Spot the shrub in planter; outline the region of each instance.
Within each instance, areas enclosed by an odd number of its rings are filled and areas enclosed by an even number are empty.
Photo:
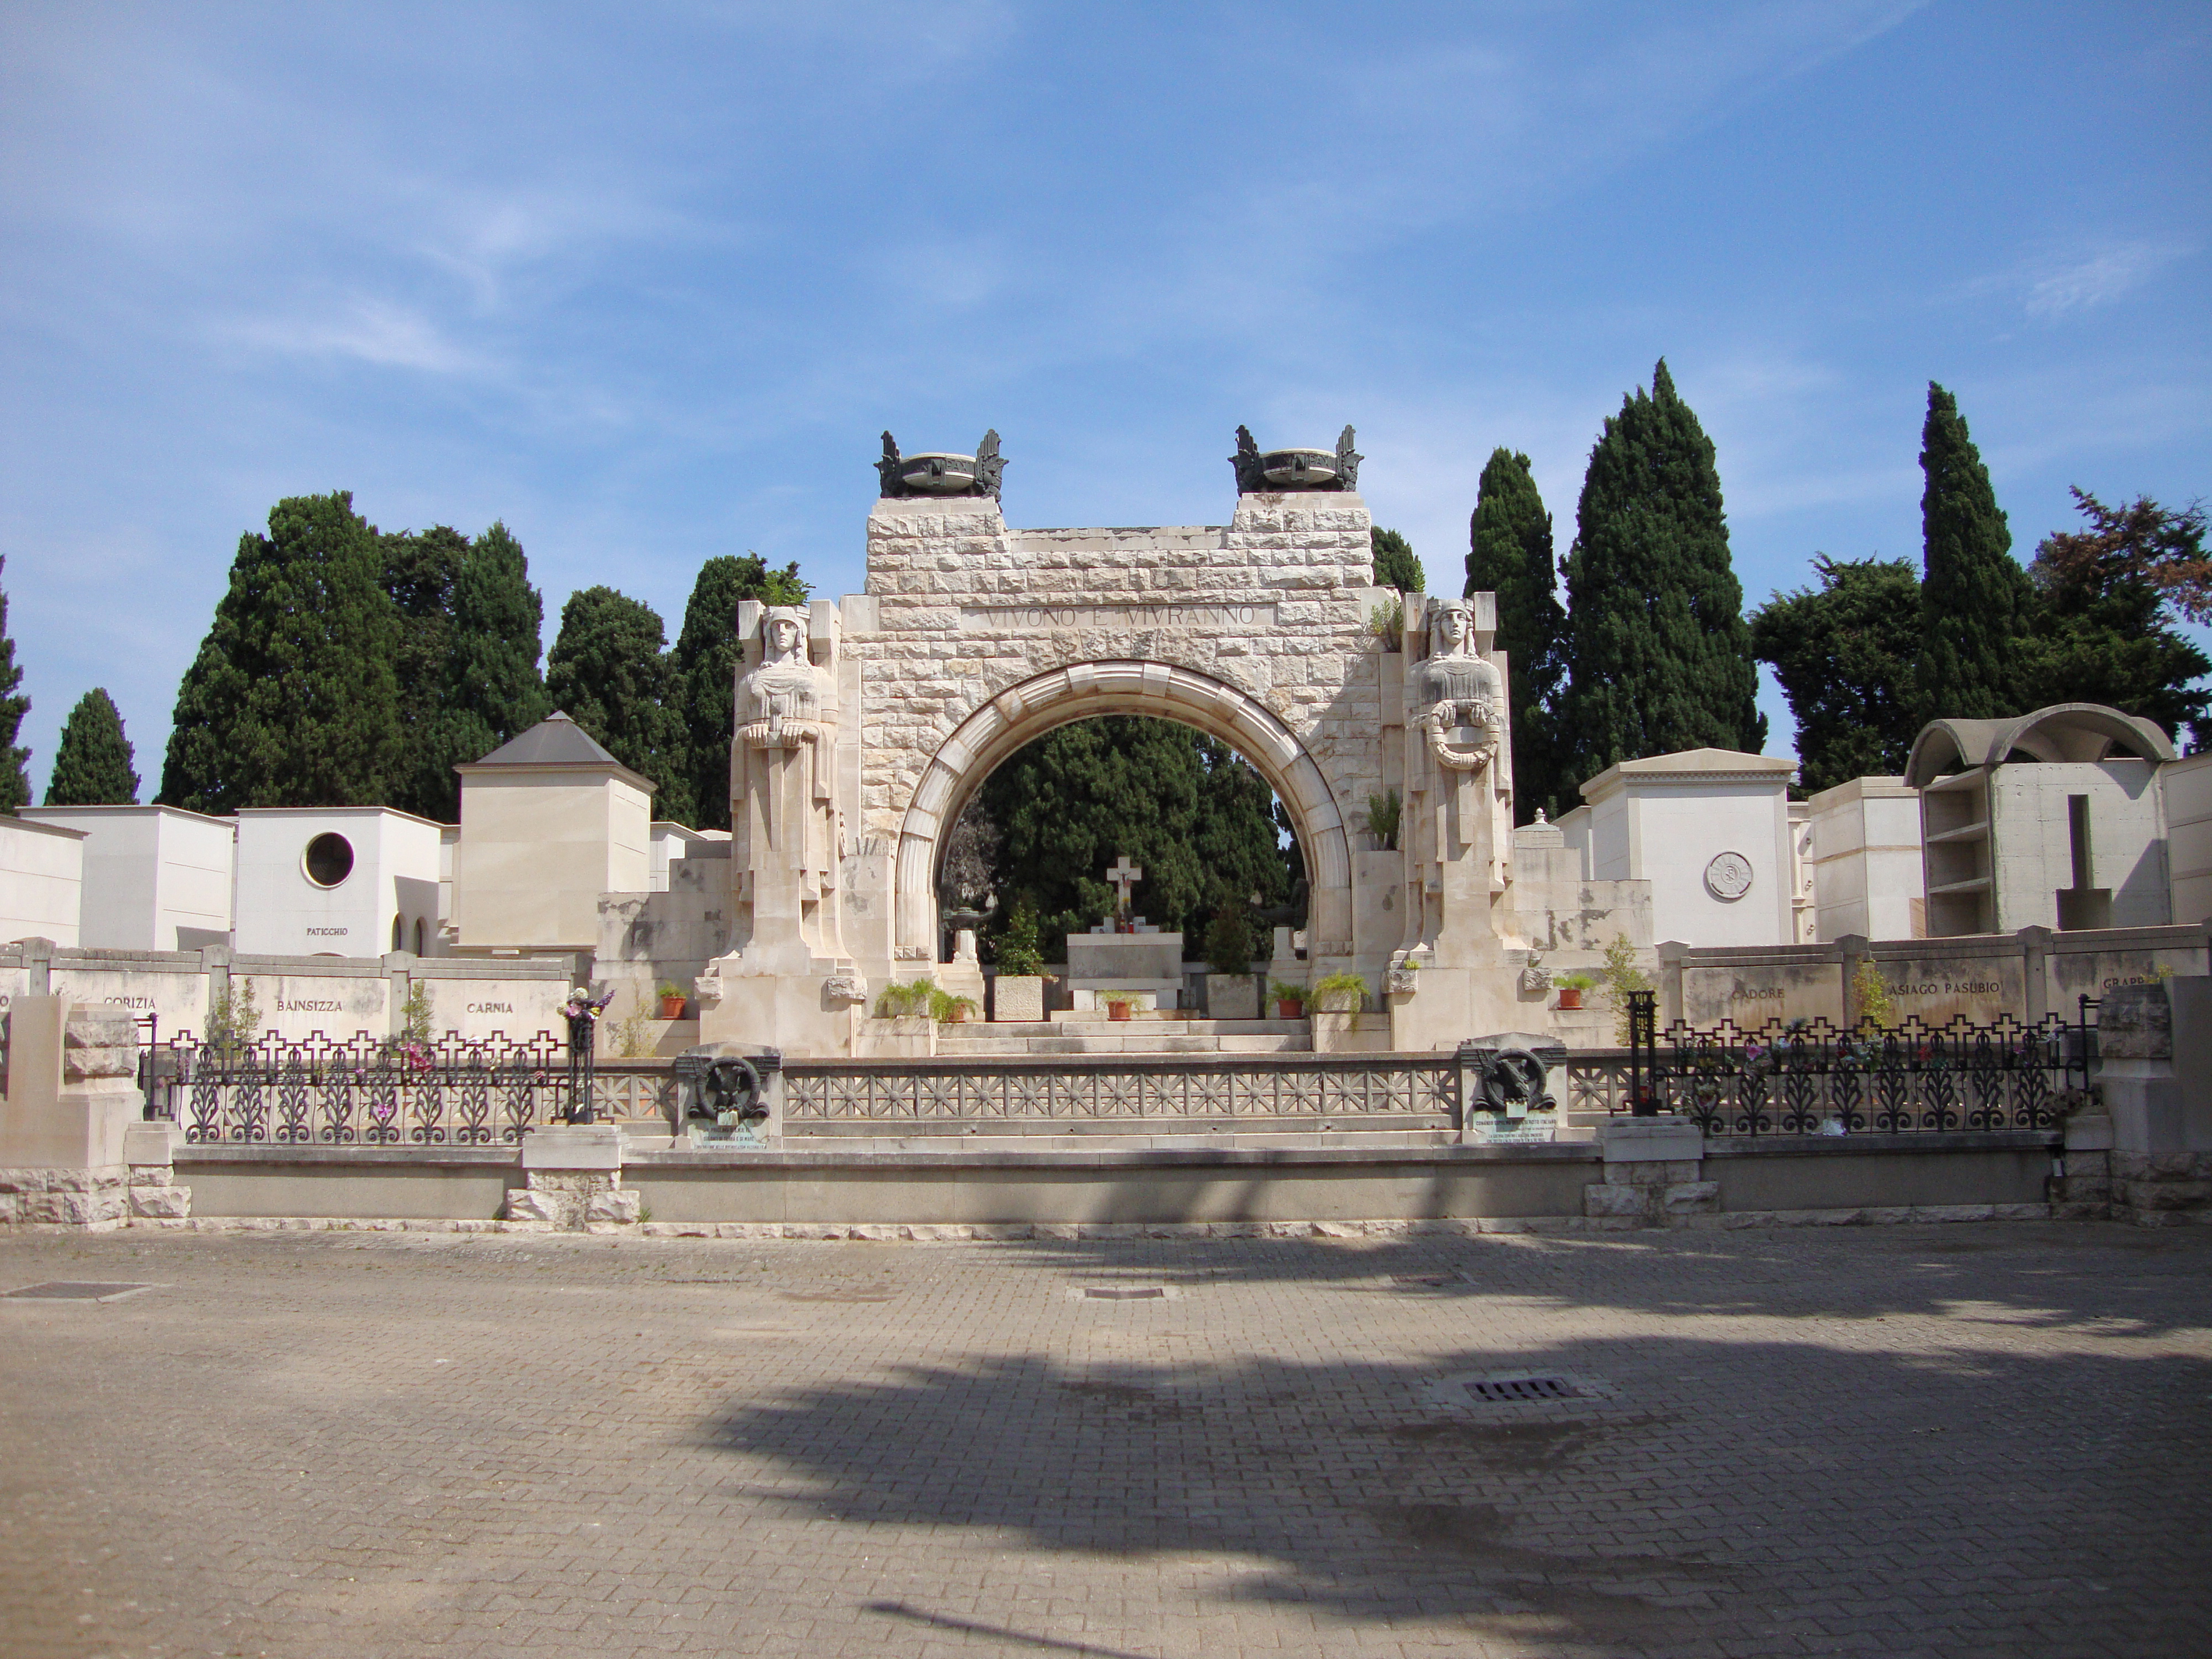
[[[941,1024],[963,1023],[976,1010],[977,1005],[972,998],[956,995],[943,988],[933,986],[929,991],[928,1006],[931,1017]]]
[[[1106,1000],[1109,1020],[1126,1021],[1131,1018],[1133,1004],[1128,998],[1110,998]]]
[[[1559,976],[1553,983],[1559,994],[1558,1006],[1562,1009],[1572,1010],[1581,1008],[1583,994],[1596,988],[1599,982],[1596,977],[1589,974],[1577,972]]]
[[[874,1012],[878,1018],[898,1018],[929,1014],[932,1010],[933,997],[939,988],[927,978],[918,978],[906,984],[890,983],[879,994]]]
[[[659,982],[655,990],[659,1004],[659,1017],[665,1020],[681,1019],[684,1014],[687,994],[676,982],[664,980]]]
[[[1346,971],[1325,975],[1313,986],[1313,997],[1317,1008],[1323,1012],[1358,1012],[1369,995],[1369,987],[1362,975]]]
[[[1249,927],[1241,909],[1225,907],[1216,913],[1203,939],[1202,948],[1212,974],[1223,975],[1239,975],[1249,973],[1253,947]]]
[[[1304,986],[1294,982],[1274,981],[1268,985],[1268,997],[1277,1004],[1279,1017],[1287,1019],[1303,1018],[1307,993]]]

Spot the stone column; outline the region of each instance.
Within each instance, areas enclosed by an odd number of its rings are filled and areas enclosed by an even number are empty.
[[[25,995],[9,1012],[5,1099],[0,1103],[0,1221],[109,1229],[123,1224],[128,1212],[125,1134],[143,1109],[137,1083],[137,1030],[131,1015],[51,995]]]
[[[611,1124],[551,1125],[533,1128],[523,1136],[520,1161],[526,1185],[509,1191],[505,1208],[507,1219],[541,1222],[560,1231],[585,1231],[633,1224],[640,1219],[640,1194],[621,1186],[623,1149],[620,1127]]]
[[[1689,1217],[1718,1211],[1718,1182],[1702,1179],[1703,1134],[1696,1124],[1681,1120],[1616,1118],[1598,1126],[1603,1162],[1604,1182],[1585,1187],[1584,1214],[1590,1217],[1639,1219],[1646,1225],[1676,1225]]]

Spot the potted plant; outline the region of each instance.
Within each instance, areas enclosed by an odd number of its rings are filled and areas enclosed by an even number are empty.
[[[665,1020],[674,1021],[683,1018],[686,1000],[686,994],[680,987],[672,981],[663,980],[657,984],[656,991],[659,1004],[659,1017]]]
[[[1128,1021],[1131,1018],[1133,1000],[1126,996],[1113,996],[1106,999],[1109,1020],[1116,1021]]]
[[[1364,977],[1355,973],[1342,971],[1324,976],[1313,986],[1313,996],[1317,1007],[1323,1012],[1355,1013],[1360,1011],[1368,995],[1368,988]]]
[[[1044,961],[1037,942],[1038,921],[1033,906],[1025,896],[1013,904],[997,942],[994,954],[997,970],[993,988],[996,1021],[1042,1021],[1044,1017]]]
[[[955,994],[941,988],[932,986],[929,995],[929,1007],[932,1017],[940,1024],[963,1024],[978,1006],[973,999]]]
[[[1587,973],[1577,972],[1559,975],[1553,983],[1559,993],[1558,1007],[1563,1010],[1576,1010],[1581,1008],[1583,994],[1596,988],[1598,981],[1595,975]]]
[[[1272,981],[1268,988],[1268,995],[1277,1005],[1279,1018],[1296,1019],[1304,1018],[1306,991],[1304,987],[1291,981]]]

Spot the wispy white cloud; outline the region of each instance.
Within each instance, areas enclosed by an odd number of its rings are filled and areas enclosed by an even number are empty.
[[[439,375],[483,375],[495,368],[491,358],[454,342],[422,311],[379,298],[351,300],[325,317],[266,317],[234,319],[216,325],[213,331],[220,337],[269,351],[300,356],[344,357],[381,368],[416,370]]]
[[[2138,240],[2126,241],[2056,265],[2028,278],[2023,305],[2029,316],[2055,318],[2106,304],[2136,289],[2185,251],[2175,246]]]

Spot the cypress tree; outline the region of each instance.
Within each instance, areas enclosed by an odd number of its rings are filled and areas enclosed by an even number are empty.
[[[7,627],[8,600],[4,589],[0,589],[0,811],[11,815],[32,799],[27,769],[30,750],[15,744],[23,719],[30,708],[30,698],[20,693],[22,672],[15,662],[14,643]],[[4,556],[0,556],[0,572],[4,572]]]
[[[1836,561],[1821,553],[1813,561],[1820,586],[1774,594],[1750,620],[1752,640],[1759,659],[1772,665],[1796,718],[1802,787],[1813,793],[1862,775],[1900,775],[1919,726],[1913,667],[1921,635],[1920,584],[1909,560]]]
[[[402,619],[398,662],[406,756],[388,804],[442,822],[456,822],[460,807],[455,764],[475,761],[550,712],[538,670],[542,602],[527,580],[526,558],[504,525],[496,522],[472,542],[448,526],[386,538],[386,586]]]
[[[384,588],[385,553],[375,528],[353,511],[350,491],[283,500],[270,510],[267,535],[248,532],[240,538],[226,594],[179,690],[158,800],[218,815],[247,806],[373,805],[388,799],[403,739],[396,668],[400,632],[398,615]]]
[[[1921,592],[1922,640],[1916,666],[1921,723],[1937,718],[1992,719],[2025,712],[2021,664],[2031,627],[2033,597],[2027,574],[2011,556],[2009,528],[1954,395],[1931,380],[1920,460],[1926,480],[1923,498],[1924,573]]]
[[[1407,539],[1396,531],[1370,526],[1373,580],[1376,586],[1389,586],[1405,593],[1425,592],[1425,573]]]
[[[1662,358],[1648,395],[1641,387],[1626,398],[1594,447],[1578,507],[1577,539],[1568,561],[1571,687],[1565,698],[1567,760],[1560,795],[1618,761],[1707,745],[1757,752],[1765,741],[1766,722],[1756,708],[1757,672],[1732,563],[1713,445],[1675,389]]]
[[[665,628],[653,608],[602,585],[574,592],[563,606],[560,632],[547,659],[547,692],[554,705],[566,712],[622,763],[659,785],[653,810],[657,817],[689,824],[695,819],[684,724],[674,698],[671,661],[663,651]]]
[[[1565,670],[1566,614],[1558,602],[1553,521],[1533,479],[1528,456],[1498,447],[1483,469],[1471,525],[1464,595],[1488,590],[1496,593],[1498,628],[1494,644],[1508,654],[1510,714],[1516,822],[1528,822],[1540,807],[1555,816],[1576,802],[1560,800],[1561,747],[1557,730],[1559,696]]]
[[[385,536],[385,586],[399,617],[394,665],[404,741],[386,804],[439,821],[452,822],[458,817],[458,780],[449,769],[456,761],[473,760],[477,755],[453,753],[452,724],[445,719],[450,664],[454,645],[453,596],[459,573],[470,553],[468,539],[447,526],[436,526],[428,531]]]
[[[805,604],[810,588],[799,576],[795,561],[777,570],[750,551],[743,557],[720,556],[707,560],[696,580],[673,654],[672,676],[685,722],[690,784],[699,828],[729,829],[729,752],[732,734],[734,684],[742,649],[735,630],[735,612],[739,601],[750,599],[770,605],[793,605]]]
[[[474,538],[453,586],[453,647],[447,666],[446,705],[454,721],[459,760],[472,761],[543,720],[552,709],[539,669],[544,608],[539,592],[529,582],[526,554],[502,522],[496,521]]]
[[[82,698],[68,718],[61,733],[44,802],[48,806],[137,804],[140,780],[133,767],[134,755],[118,709],[105,689],[94,688]]]

